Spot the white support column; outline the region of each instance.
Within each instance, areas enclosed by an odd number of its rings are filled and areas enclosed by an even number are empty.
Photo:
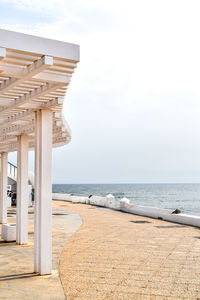
[[[17,161],[17,205],[16,226],[16,242],[19,244],[27,244],[28,242],[28,135],[20,135],[17,139],[18,144]]]
[[[0,182],[0,223],[3,224],[7,223],[7,179],[8,161],[8,153],[6,152],[2,152],[1,155],[1,163]]]
[[[53,116],[52,111],[43,109],[37,112],[35,116],[35,181],[35,218],[34,241],[34,271],[39,273],[42,275],[46,274],[50,274],[52,270],[52,173],[52,124]]]
[[[34,272],[39,273],[39,246],[40,242],[39,227],[39,203],[40,197],[39,199],[40,182],[40,178],[39,174],[40,170],[40,137],[41,117],[41,111],[36,111],[35,114],[35,164],[34,181],[35,185],[34,188],[34,219]]]

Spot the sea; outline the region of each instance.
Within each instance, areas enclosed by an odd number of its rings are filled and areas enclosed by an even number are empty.
[[[176,209],[180,209],[182,213],[187,213],[187,214],[200,216],[200,184],[53,184],[53,193],[65,193],[73,195],[82,196],[96,195],[101,196],[105,196],[112,193],[115,197],[117,202],[124,197],[128,198],[133,204],[162,208],[170,209],[174,210]]]

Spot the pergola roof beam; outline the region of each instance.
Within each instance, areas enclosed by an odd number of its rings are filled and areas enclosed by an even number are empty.
[[[0,47],[0,61],[4,59],[6,55],[6,49],[2,47]]]
[[[66,76],[66,75],[61,73],[51,72],[47,71],[49,72],[41,72],[38,74],[34,76],[34,79],[38,80],[47,81],[54,83],[56,83],[60,82],[64,84],[69,84],[71,80],[71,76]]]
[[[9,112],[21,106],[31,102],[32,100],[42,96],[53,91],[61,85],[55,85],[47,83],[46,85],[41,86],[41,87],[29,92],[22,96],[21,96],[16,100],[15,100],[14,104],[12,104],[6,107],[0,108],[0,117],[4,115],[5,115],[5,113],[9,111]],[[1,98],[1,93],[0,96]]]
[[[72,76],[79,60],[79,46],[63,42],[41,38],[0,29],[0,149],[5,149],[5,151],[16,151],[15,143],[17,135],[26,134],[33,138],[35,134],[35,111],[39,110],[48,109],[52,111],[53,115],[53,145],[57,144],[60,145],[69,141],[71,137],[71,132],[62,115],[63,101]],[[34,144],[34,140],[30,142]]]
[[[0,134],[5,134],[9,133],[18,132],[22,133],[34,127],[34,123],[35,123],[34,119],[30,120],[29,119],[29,123],[25,125],[16,124],[10,125],[7,127],[3,127],[5,128],[0,129]],[[63,132],[67,130],[66,129],[64,126],[62,127],[61,128],[62,122],[56,120],[54,121],[53,122],[53,128],[56,130],[62,130]]]
[[[74,44],[54,40],[31,35],[24,34],[16,32],[0,29],[1,42],[1,46],[9,49],[13,49],[14,52],[18,51],[18,53],[24,52],[28,55],[35,55],[39,54],[44,55],[49,55],[61,58],[62,59],[70,61],[78,62],[80,58],[79,51],[79,46]]]
[[[13,140],[11,141],[16,141],[17,137],[17,135],[24,134],[34,134],[35,132],[35,127],[33,124],[32,126],[25,128],[22,127],[22,130],[19,130],[19,133],[14,135],[15,134],[5,134],[0,137],[0,145],[2,141],[3,142]],[[65,137],[69,135],[65,132],[64,132],[62,127],[56,127],[52,129],[53,135],[53,137]]]
[[[34,134],[35,132],[35,126],[36,125],[32,124],[28,126],[18,126],[17,129],[18,134],[9,134],[7,133],[3,134],[1,138],[0,139],[0,145],[2,141],[3,142],[4,142],[8,140],[16,140],[17,135],[22,134]],[[63,127],[54,127],[53,130],[53,135],[56,136],[65,137],[70,135],[65,131],[65,129]],[[13,128],[13,132],[15,130],[16,132],[16,129]]]
[[[49,56],[43,56],[43,57],[33,63],[29,65],[24,68],[20,68],[17,73],[15,69],[15,77],[19,77],[21,79],[14,79],[11,83],[9,79],[7,82],[7,80],[2,84],[0,86],[0,91],[2,91],[4,92],[11,89],[17,85],[24,82],[26,80],[32,79],[33,75],[34,76],[53,65],[53,57]],[[1,65],[1,69],[5,72],[2,73],[6,72],[6,67],[2,66]]]
[[[11,115],[7,117],[7,119],[0,123],[0,129],[1,129],[8,126],[5,125],[12,124],[13,124],[21,120],[25,120],[30,119],[31,115],[33,115],[34,111],[34,110],[29,109],[25,109],[27,110],[21,111],[15,114],[11,114]],[[61,98],[55,98],[47,103],[43,103],[38,107],[37,105],[37,109],[35,109],[35,110],[44,108],[52,108],[56,106],[61,106],[63,103],[63,99]],[[61,115],[59,113],[59,117],[55,112],[54,117],[54,118],[61,119]]]
[[[0,152],[8,151],[5,149],[9,149],[9,153],[10,152],[16,151],[17,147],[17,142],[7,142],[5,146],[0,146]],[[70,138],[66,136],[67,137],[58,136],[60,137],[55,136],[54,138],[53,136],[53,144],[62,143],[64,143]],[[29,148],[33,148],[34,146],[34,137],[29,137]]]

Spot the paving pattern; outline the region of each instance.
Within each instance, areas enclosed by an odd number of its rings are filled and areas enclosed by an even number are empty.
[[[81,300],[110,299],[140,299],[144,300],[149,299],[158,299],[162,300],[169,299],[200,299],[200,230],[196,228],[138,216],[102,209],[95,208],[88,205],[66,203],[66,209],[80,214],[83,219],[83,224],[75,234],[69,239],[62,252],[60,262],[60,275],[65,294],[68,300],[77,299]],[[65,209],[65,202],[54,201],[54,205],[58,208]]]
[[[0,300],[15,300],[13,299],[22,300],[60,300],[65,299],[65,297],[59,277],[59,262],[60,254],[67,240],[81,225],[82,221],[79,215],[61,210],[54,209],[52,219],[53,217],[53,271],[52,275],[44,276],[40,276],[37,274],[33,273],[33,209],[29,209],[29,243],[26,245],[18,245],[14,242],[6,243],[0,239]],[[15,209],[9,209],[8,216],[8,223],[15,223],[16,218]]]
[[[13,243],[5,243],[0,238],[0,300],[9,299],[32,300],[36,299],[47,300],[60,300],[65,299],[69,300],[122,299],[128,300],[165,299],[200,299],[200,229],[171,223],[93,207],[86,205],[68,203],[61,201],[53,201],[54,210],[53,219],[53,274],[49,276],[39,276],[33,273],[33,209],[29,210],[29,244],[24,246]],[[10,209],[9,214],[9,223],[15,222],[15,209]],[[61,285],[59,277],[59,257],[60,259],[60,271]]]

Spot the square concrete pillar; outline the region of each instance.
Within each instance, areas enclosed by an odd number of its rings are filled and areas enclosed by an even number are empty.
[[[6,152],[2,152],[1,155],[1,162],[0,181],[0,223],[4,224],[7,223],[7,184],[8,158],[8,153]]]
[[[47,274],[51,274],[52,268],[52,123],[53,115],[52,111],[48,110],[40,110],[35,113],[35,209],[34,232],[34,271],[39,273],[42,275]]]
[[[29,150],[28,143],[28,135],[20,135],[17,139],[18,144],[17,159],[17,201],[16,224],[16,240],[17,244],[27,244],[28,242],[28,148]]]

